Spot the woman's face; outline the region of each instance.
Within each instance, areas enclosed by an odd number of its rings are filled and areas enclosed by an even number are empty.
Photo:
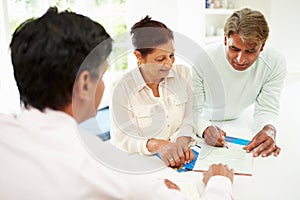
[[[170,70],[175,60],[174,53],[174,49],[173,40],[170,39],[167,43],[158,46],[150,53],[143,57],[138,51],[135,51],[135,54],[138,60],[141,64],[140,67],[141,72],[146,82],[147,81],[152,81],[156,82],[159,81],[167,76],[168,76]]]

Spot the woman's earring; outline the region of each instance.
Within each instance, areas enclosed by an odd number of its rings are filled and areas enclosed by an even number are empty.
[[[139,62],[138,60],[137,65],[140,66],[141,64],[140,60]]]

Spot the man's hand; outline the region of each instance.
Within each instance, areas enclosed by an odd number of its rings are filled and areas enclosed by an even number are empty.
[[[214,176],[219,175],[224,176],[228,178],[233,182],[234,177],[234,173],[233,169],[229,169],[227,165],[219,164],[213,164],[209,167],[208,171],[203,173],[203,178],[202,180],[205,185],[207,185],[207,183],[212,176]]]
[[[203,133],[203,137],[204,137],[206,143],[209,145],[217,147],[222,147],[226,145],[226,143],[225,138],[226,134],[223,130],[216,126],[208,126]]]
[[[258,147],[258,149],[257,150],[253,152],[253,156],[256,157],[262,155],[262,157],[266,157],[272,154],[273,152],[274,156],[278,156],[281,150],[281,148],[277,146],[276,147],[275,141],[276,133],[276,129],[271,125],[266,125],[260,132],[256,134],[254,138],[252,139],[248,145],[243,148],[244,149],[248,152],[248,153],[253,151],[254,149]]]
[[[174,182],[173,182],[167,179],[164,179],[164,182],[167,187],[167,188],[172,189],[174,189],[180,191],[179,185],[178,187]]]

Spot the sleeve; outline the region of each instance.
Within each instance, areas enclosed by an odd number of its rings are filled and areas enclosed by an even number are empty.
[[[164,180],[151,177],[151,175],[148,176],[144,174],[140,175],[129,173],[118,172],[109,168],[104,166],[89,155],[82,162],[80,175],[82,183],[82,187],[80,189],[86,193],[89,192],[91,199],[113,199],[150,200],[164,199],[181,200],[186,200],[188,199],[184,194],[179,191],[172,189],[168,189],[164,183]]]
[[[217,200],[231,200],[233,199],[232,192],[232,185],[230,179],[226,177],[222,176],[214,176],[210,178],[203,194],[202,195],[201,200],[212,200],[210,199]]]
[[[136,125],[132,121],[132,114],[129,108],[130,106],[130,99],[129,95],[132,95],[132,93],[127,91],[132,91],[135,89],[129,88],[130,86],[125,83],[125,81],[120,80],[120,82],[114,84],[112,88],[111,111],[110,115],[111,121],[111,137],[110,142],[115,146],[121,149],[130,153],[138,153],[147,155],[151,155],[153,154],[147,150],[146,144],[149,138],[138,136],[138,129]]]
[[[266,79],[256,100],[255,106],[254,117],[255,122],[256,126],[255,127],[255,131],[257,132],[262,129],[265,125],[270,124],[276,127],[277,119],[279,111],[280,105],[280,97],[285,77],[287,73],[285,60],[283,56],[277,58],[276,66],[272,66],[270,73]]]
[[[144,200],[153,200],[160,199],[165,200],[163,199],[182,200],[187,200],[189,199],[186,195],[179,191],[174,189],[171,189],[167,188],[165,184],[163,179],[158,179],[154,180],[153,178],[149,178],[141,176],[142,177],[136,178],[138,177],[131,177],[131,183],[132,183],[130,188],[131,192],[130,191],[131,196],[130,199],[137,200],[143,199]]]
[[[181,66],[184,70],[185,68],[185,73],[184,71],[185,76],[184,78],[187,84],[186,85],[186,89],[187,90],[183,91],[187,93],[187,103],[185,104],[184,111],[184,115],[182,120],[182,124],[177,134],[177,138],[181,136],[188,136],[194,139],[195,139],[195,126],[193,118],[193,113],[192,108],[193,104],[193,100],[192,85],[190,71],[187,67]]]
[[[204,119],[202,116],[203,107],[205,99],[205,95],[204,84],[203,76],[200,69],[196,66],[195,65],[192,69],[192,76],[193,96],[193,115],[194,121],[196,125],[196,134],[201,137],[205,129],[211,124],[209,120]]]

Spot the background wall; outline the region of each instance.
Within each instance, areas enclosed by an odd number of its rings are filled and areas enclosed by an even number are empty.
[[[205,0],[126,0],[127,15],[126,19],[127,25],[127,31],[136,22],[147,14],[156,20],[162,21],[164,23],[175,32],[188,36],[191,39],[201,45],[205,44],[204,39],[206,30],[205,13]],[[285,1],[275,0],[226,0],[229,1],[238,2],[238,4],[262,11],[265,15],[269,23],[271,31],[267,44],[273,46],[283,53],[287,59],[288,71],[291,74],[300,74],[300,66],[298,49],[300,45],[300,40],[298,36],[300,31],[300,27],[297,25],[300,14],[299,10],[300,4],[300,0],[289,0]],[[0,67],[0,112],[9,113],[18,111],[19,105],[19,101],[18,92],[13,77],[13,73],[8,52],[9,36],[8,17],[6,5],[8,0],[0,0],[0,58],[1,62]],[[134,57],[129,57],[129,68],[136,67],[136,62]],[[120,14],[120,11],[111,10],[110,13],[114,15]],[[48,0],[38,0],[42,1],[48,2]],[[180,58],[176,60],[180,63]],[[105,92],[109,92],[108,88]],[[176,37],[175,44],[176,46]]]
[[[158,0],[128,0],[128,27],[130,27],[133,23],[137,21],[147,14],[158,20],[163,22],[174,31],[187,35],[192,39],[202,45],[204,44],[205,27],[204,14],[204,10],[205,0],[166,0],[162,1]],[[284,54],[287,59],[288,69],[289,72],[300,72],[300,64],[298,61],[298,54],[297,50],[300,45],[300,38],[296,36],[300,34],[300,26],[295,25],[300,17],[300,12],[298,11],[300,7],[300,1],[296,0],[281,1],[275,0],[239,0],[239,4],[255,9],[259,10],[265,14],[270,26],[270,36],[267,44],[276,48]]]
[[[287,59],[288,69],[289,72],[296,72],[300,73],[299,53],[300,41],[299,35],[300,31],[299,21],[300,17],[300,13],[299,11],[300,5],[300,1],[296,0],[291,0],[285,1],[271,0],[270,13],[271,34],[270,43],[275,47],[281,50],[281,52],[285,55]]]

